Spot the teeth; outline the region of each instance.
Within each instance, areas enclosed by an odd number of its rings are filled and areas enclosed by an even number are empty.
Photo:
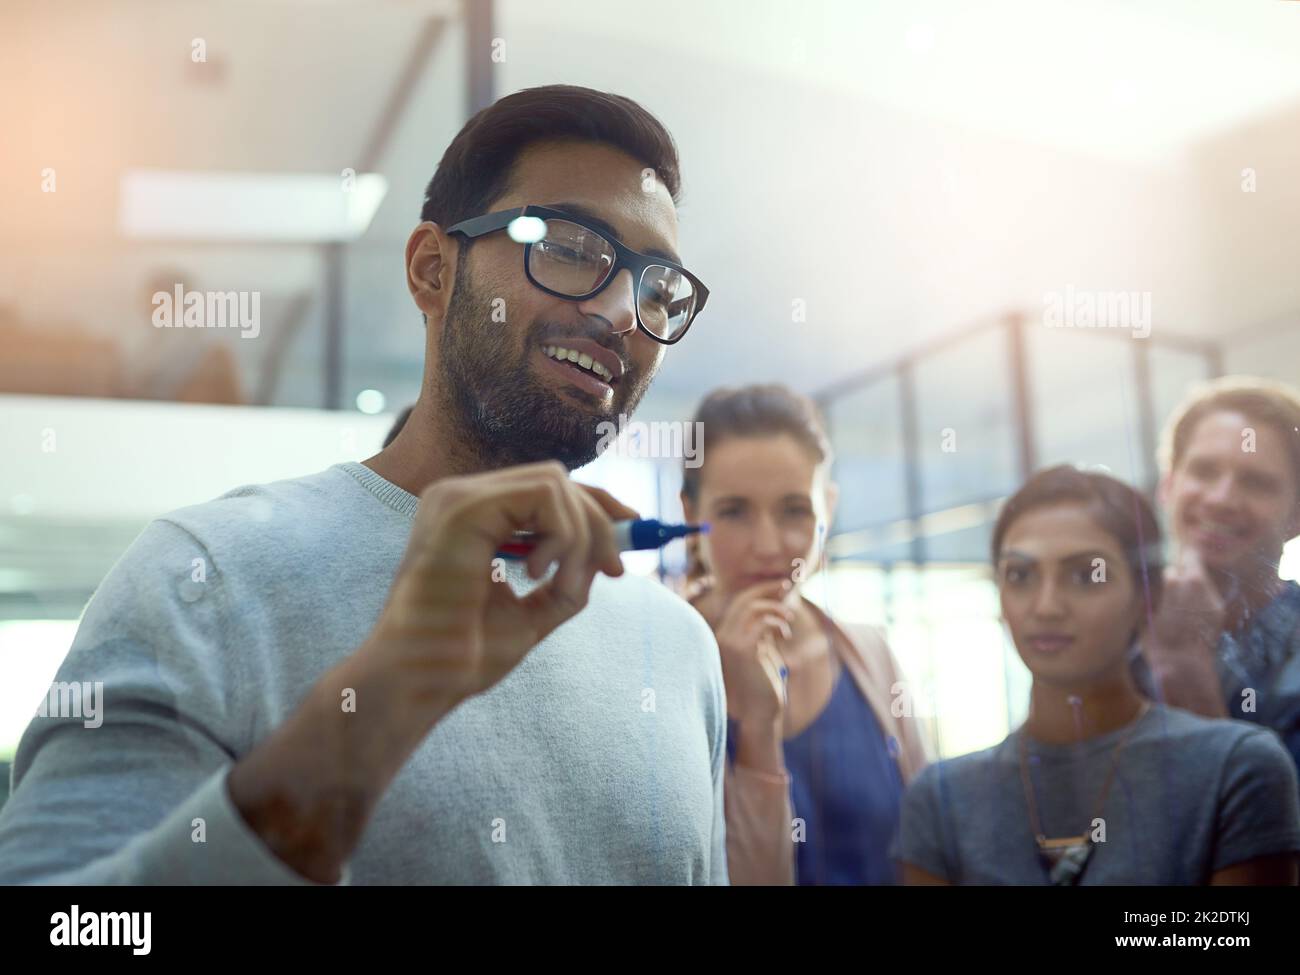
[[[614,378],[612,372],[586,354],[581,354],[576,351],[555,346],[544,346],[543,351],[546,355],[559,361],[568,361],[592,372],[608,383]]]

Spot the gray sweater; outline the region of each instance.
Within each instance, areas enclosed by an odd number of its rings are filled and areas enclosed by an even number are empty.
[[[115,565],[88,604],[57,681],[104,684],[94,721],[57,704],[30,722],[15,755],[12,796],[0,813],[0,883],[306,883],[272,854],[233,808],[225,783],[229,768],[290,715],[317,679],[361,644],[380,612],[409,536],[418,499],[358,463],[344,463],[307,477],[242,488],[151,522]],[[414,752],[379,803],[342,880],[356,884],[471,883],[727,883],[722,792],[726,709],[718,654],[712,631],[694,609],[651,579],[596,575],[587,607],[536,646],[502,682],[451,711]],[[506,581],[521,595],[537,585],[519,563],[507,562]]]

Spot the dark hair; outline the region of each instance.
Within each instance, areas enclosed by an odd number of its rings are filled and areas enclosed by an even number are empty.
[[[655,177],[678,203],[680,191],[679,159],[675,144],[666,127],[636,102],[623,96],[571,85],[551,85],[522,90],[502,98],[473,116],[449,144],[426,190],[420,219],[446,227],[482,213],[507,190],[515,162],[524,149],[537,142],[557,140],[580,140],[606,144],[621,150],[654,170]]]
[[[1229,376],[1196,386],[1170,417],[1163,432],[1159,449],[1161,465],[1165,471],[1172,471],[1182,458],[1198,423],[1211,413],[1223,411],[1239,412],[1257,423],[1273,427],[1283,437],[1293,475],[1298,498],[1300,498],[1300,392],[1284,384],[1248,376]]]
[[[833,452],[820,411],[812,400],[782,384],[753,384],[741,388],[723,387],[708,394],[698,407],[693,420],[693,428],[703,431],[711,447],[731,437],[770,437],[789,435],[807,450],[819,465],[833,460]],[[682,492],[693,504],[698,502],[704,466],[702,462],[697,467],[683,466]],[[702,571],[697,552],[698,536],[689,536],[688,541],[688,578],[696,578]],[[703,461],[705,454],[701,443],[699,457]]]
[[[1151,504],[1140,492],[1107,475],[1082,470],[1069,465],[1060,465],[1037,472],[1005,502],[995,523],[991,546],[992,562],[997,565],[1004,538],[1011,525],[1028,511],[1061,503],[1082,502],[1101,528],[1117,540],[1134,575],[1135,583],[1148,592],[1152,611],[1159,604],[1163,581],[1163,563],[1160,528]]]

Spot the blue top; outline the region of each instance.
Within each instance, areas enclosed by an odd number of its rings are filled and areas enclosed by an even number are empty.
[[[838,884],[891,884],[899,881],[896,869],[887,852],[899,824],[902,784],[895,757],[897,746],[890,747],[871,708],[853,679],[842,666],[824,709],[806,729],[784,742],[784,759],[791,782],[791,796],[795,826],[795,878],[799,885]],[[734,762],[736,725],[728,720],[728,759]],[[803,826],[801,842],[798,830],[800,819]]]

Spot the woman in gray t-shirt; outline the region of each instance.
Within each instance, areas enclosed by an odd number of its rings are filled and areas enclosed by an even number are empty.
[[[1159,600],[1162,571],[1158,523],[1145,497],[1112,478],[1062,465],[1037,474],[1006,503],[995,526],[992,547],[1002,613],[1019,654],[1034,677],[1026,723],[991,749],[930,765],[912,784],[904,797],[899,833],[891,850],[909,884],[1295,884],[1300,846],[1300,810],[1294,765],[1273,731],[1246,722],[1205,718],[1143,698],[1133,683],[1128,664],[1139,634]]]

